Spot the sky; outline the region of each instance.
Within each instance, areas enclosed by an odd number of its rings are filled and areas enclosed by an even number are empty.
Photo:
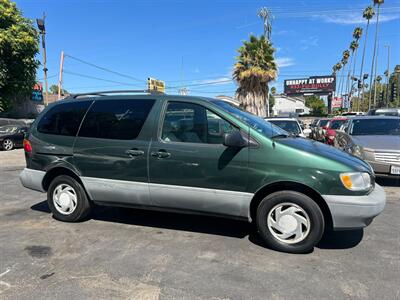
[[[188,0],[146,0],[17,0],[17,5],[25,17],[34,19],[46,14],[46,38],[49,84],[57,84],[61,51],[65,52],[63,87],[71,93],[105,90],[146,88],[146,79],[151,77],[166,81],[167,94],[177,94],[182,85],[189,90],[189,94],[214,97],[221,94],[233,96],[237,87],[232,78],[232,71],[238,49],[251,34],[260,36],[263,32],[262,20],[256,14],[263,5],[270,9],[273,16],[271,40],[275,49],[275,59],[279,67],[279,77],[270,85],[276,87],[278,92],[283,91],[283,80],[330,74],[333,65],[341,60],[342,52],[348,48],[351,41],[353,29],[357,26],[365,27],[366,22],[362,18],[362,10],[373,2],[368,0],[306,0],[232,1]],[[400,62],[400,0],[386,0],[381,8],[378,55],[378,73],[383,74],[387,67],[388,49],[385,45],[390,45],[390,61],[391,69]],[[371,23],[367,45],[364,73],[370,73],[376,23]],[[356,70],[360,72],[361,51],[359,51]],[[43,81],[43,70],[38,70],[38,79]],[[364,35],[360,47],[364,44]],[[41,53],[38,59],[42,61]]]

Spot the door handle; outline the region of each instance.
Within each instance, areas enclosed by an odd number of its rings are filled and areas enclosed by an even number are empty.
[[[144,151],[136,149],[129,149],[131,150],[127,150],[125,153],[129,156],[132,157],[136,157],[144,155]]]
[[[151,156],[161,159],[162,158],[167,158],[171,156],[171,154],[165,150],[161,150],[157,151],[151,152]]]

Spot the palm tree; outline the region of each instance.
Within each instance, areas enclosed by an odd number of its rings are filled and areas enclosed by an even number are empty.
[[[332,68],[332,75],[336,75],[337,71],[339,71],[342,67],[341,63],[339,62],[340,63],[336,63]]]
[[[242,46],[238,49],[239,55],[234,66],[233,78],[235,79],[239,86],[236,91],[237,98],[242,108],[259,116],[266,116],[266,104],[268,104],[268,83],[277,77],[277,67],[273,55],[275,50],[270,42],[263,36],[259,38],[251,34],[249,41],[244,41]]]
[[[342,97],[344,84],[344,79],[345,69],[348,62],[348,60],[350,56],[350,51],[348,50],[344,50],[342,54],[341,65],[342,63],[342,69],[340,81],[340,94]]]
[[[362,35],[363,30],[362,29],[361,27],[356,27],[353,32],[353,36],[356,48],[355,47],[354,54],[354,59],[353,70],[352,77],[355,77],[356,61],[358,50],[359,45],[359,41]]]
[[[371,69],[370,86],[372,85],[372,81],[374,77],[374,68],[376,57],[377,47],[378,35],[379,23],[380,5],[384,3],[384,0],[372,0],[374,1],[374,5],[377,5],[378,7],[377,11],[376,26],[375,34],[374,47],[373,55],[372,60]],[[371,93],[369,93],[369,109],[371,106]],[[374,108],[376,105],[376,101],[375,92],[374,95]]]
[[[375,14],[374,10],[372,6],[368,6],[363,12],[363,18],[367,20],[367,23],[365,33],[365,38],[363,50],[361,65],[360,70],[360,75],[359,79],[363,81],[362,82],[361,87],[362,85],[363,99],[364,97],[364,84],[363,69],[365,57],[366,47],[367,43],[368,33],[370,22],[370,21],[373,17]],[[360,88],[358,91],[358,99],[360,99]]]
[[[353,40],[355,41],[352,41],[349,47],[349,48],[351,51],[351,60],[347,78],[348,82],[347,81],[348,88],[346,88],[346,91],[349,96],[349,98],[351,93],[352,93],[350,81],[351,72],[353,73],[352,77],[354,77],[354,73],[356,62],[356,55],[358,47],[359,46],[357,41]],[[353,63],[353,70],[350,68]]]
[[[351,50],[350,63],[349,65],[347,77],[345,91],[345,95],[347,95],[347,100],[350,104],[351,99],[352,87],[351,81],[352,82],[351,78],[350,78],[352,70],[351,67],[353,63],[354,60],[355,62],[355,51],[356,51],[358,47],[358,43],[356,41],[352,41],[350,44],[349,49]]]

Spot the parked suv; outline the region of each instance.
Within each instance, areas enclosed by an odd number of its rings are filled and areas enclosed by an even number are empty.
[[[35,121],[24,144],[27,166],[20,175],[22,183],[25,187],[47,193],[48,204],[55,218],[62,221],[75,222],[83,219],[90,213],[92,203],[203,214],[240,219],[255,223],[261,237],[269,247],[282,251],[300,253],[309,251],[317,244],[326,228],[342,229],[365,227],[383,210],[385,203],[385,192],[374,180],[374,175],[369,165],[358,158],[329,146],[305,139],[289,136],[287,132],[254,115],[243,111],[221,100],[197,97],[143,94],[139,95],[107,95],[104,91],[97,96],[70,98],[48,106]]]

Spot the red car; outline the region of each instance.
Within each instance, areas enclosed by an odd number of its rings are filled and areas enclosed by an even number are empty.
[[[334,145],[334,141],[336,136],[336,130],[340,128],[342,124],[346,122],[349,119],[345,117],[336,117],[332,119],[323,127],[325,130],[325,143],[329,145]]]

